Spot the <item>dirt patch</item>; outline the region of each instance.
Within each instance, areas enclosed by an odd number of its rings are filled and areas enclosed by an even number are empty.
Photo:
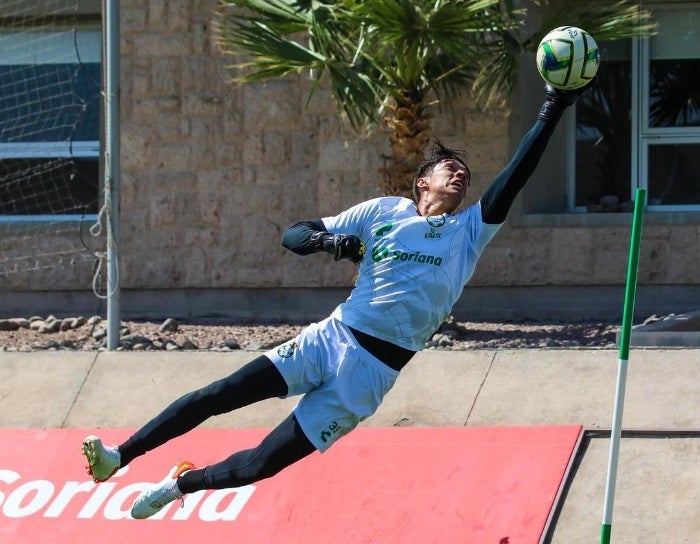
[[[563,347],[609,348],[614,346],[619,324],[596,322],[566,323],[556,322],[495,322],[449,321],[442,326],[426,345],[427,349],[461,350],[476,349]],[[221,321],[191,321],[164,320],[160,321],[126,321],[122,323],[119,350],[200,350],[223,351],[241,349],[254,351],[268,349],[296,336],[306,325],[289,323],[232,325]],[[0,320],[0,351],[25,351],[58,349],[79,350],[95,350],[106,349],[106,323],[98,318],[34,318],[28,319]]]

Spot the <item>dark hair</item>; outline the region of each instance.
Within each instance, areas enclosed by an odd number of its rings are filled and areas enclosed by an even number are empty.
[[[419,201],[420,192],[417,186],[417,180],[431,173],[437,164],[445,160],[452,159],[456,160],[462,163],[466,170],[467,178],[468,182],[472,176],[466,162],[466,157],[463,151],[453,149],[443,145],[439,139],[435,138],[434,143],[430,148],[427,156],[420,166],[413,181],[412,189],[413,197],[416,203]]]

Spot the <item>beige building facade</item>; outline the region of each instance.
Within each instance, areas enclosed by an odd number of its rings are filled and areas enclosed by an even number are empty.
[[[217,47],[213,22],[216,0],[121,0],[121,40],[121,178],[119,255],[120,287],[125,292],[230,291],[268,289],[350,289],[355,271],[350,263],[336,263],[323,256],[298,257],[281,248],[281,232],[295,221],[331,215],[364,199],[379,196],[377,172],[388,149],[387,136],[380,131],[360,136],[348,129],[327,91],[319,90],[307,104],[309,81],[304,75],[267,83],[236,87],[230,84],[226,58]],[[563,119],[546,154],[499,234],[486,250],[471,282],[471,289],[554,289],[559,297],[570,287],[588,297],[592,287],[611,288],[604,292],[617,302],[626,276],[631,218],[630,209],[605,213],[566,202],[571,187],[567,172],[573,119]],[[508,161],[520,138],[534,121],[544,93],[531,57],[523,58],[522,79],[508,108],[482,111],[465,95],[448,110],[434,109],[433,133],[449,145],[466,150],[473,176],[467,203],[474,202]],[[643,289],[660,289],[681,301],[697,301],[700,275],[700,201],[691,201],[689,206],[650,206],[646,212],[638,280]],[[91,293],[95,265],[88,261],[52,269],[6,274],[0,278],[0,294],[8,307],[11,296],[76,292]],[[163,293],[159,307],[168,314],[168,295]]]

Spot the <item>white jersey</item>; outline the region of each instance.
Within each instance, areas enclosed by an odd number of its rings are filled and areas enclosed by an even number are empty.
[[[412,200],[401,197],[381,197],[361,203],[333,217],[324,217],[322,221],[329,233],[356,234],[368,248],[360,265],[357,282],[348,299],[334,310],[332,316],[357,330],[413,351],[422,351],[425,343],[449,315],[463,288],[472,275],[477,261],[485,247],[501,226],[482,223],[480,202],[454,215],[446,214],[428,217],[421,216]]]

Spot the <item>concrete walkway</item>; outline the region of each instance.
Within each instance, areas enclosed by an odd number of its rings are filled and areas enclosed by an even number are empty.
[[[368,426],[477,426],[582,424],[587,431],[603,431],[610,428],[618,367],[616,350],[541,350],[425,351],[409,364],[375,416],[362,423]],[[613,524],[613,543],[621,544],[697,542],[700,524],[700,349],[633,349],[630,356],[623,429],[640,431],[622,439]],[[1,352],[0,357],[0,428],[82,427],[87,428],[138,427],[178,395],[228,374],[258,354],[250,352],[215,353],[211,352]],[[550,532],[552,544],[597,543],[600,532],[609,446],[608,434],[592,432],[584,442]],[[274,399],[207,421],[209,427],[271,427],[280,421],[296,404],[296,399]]]

